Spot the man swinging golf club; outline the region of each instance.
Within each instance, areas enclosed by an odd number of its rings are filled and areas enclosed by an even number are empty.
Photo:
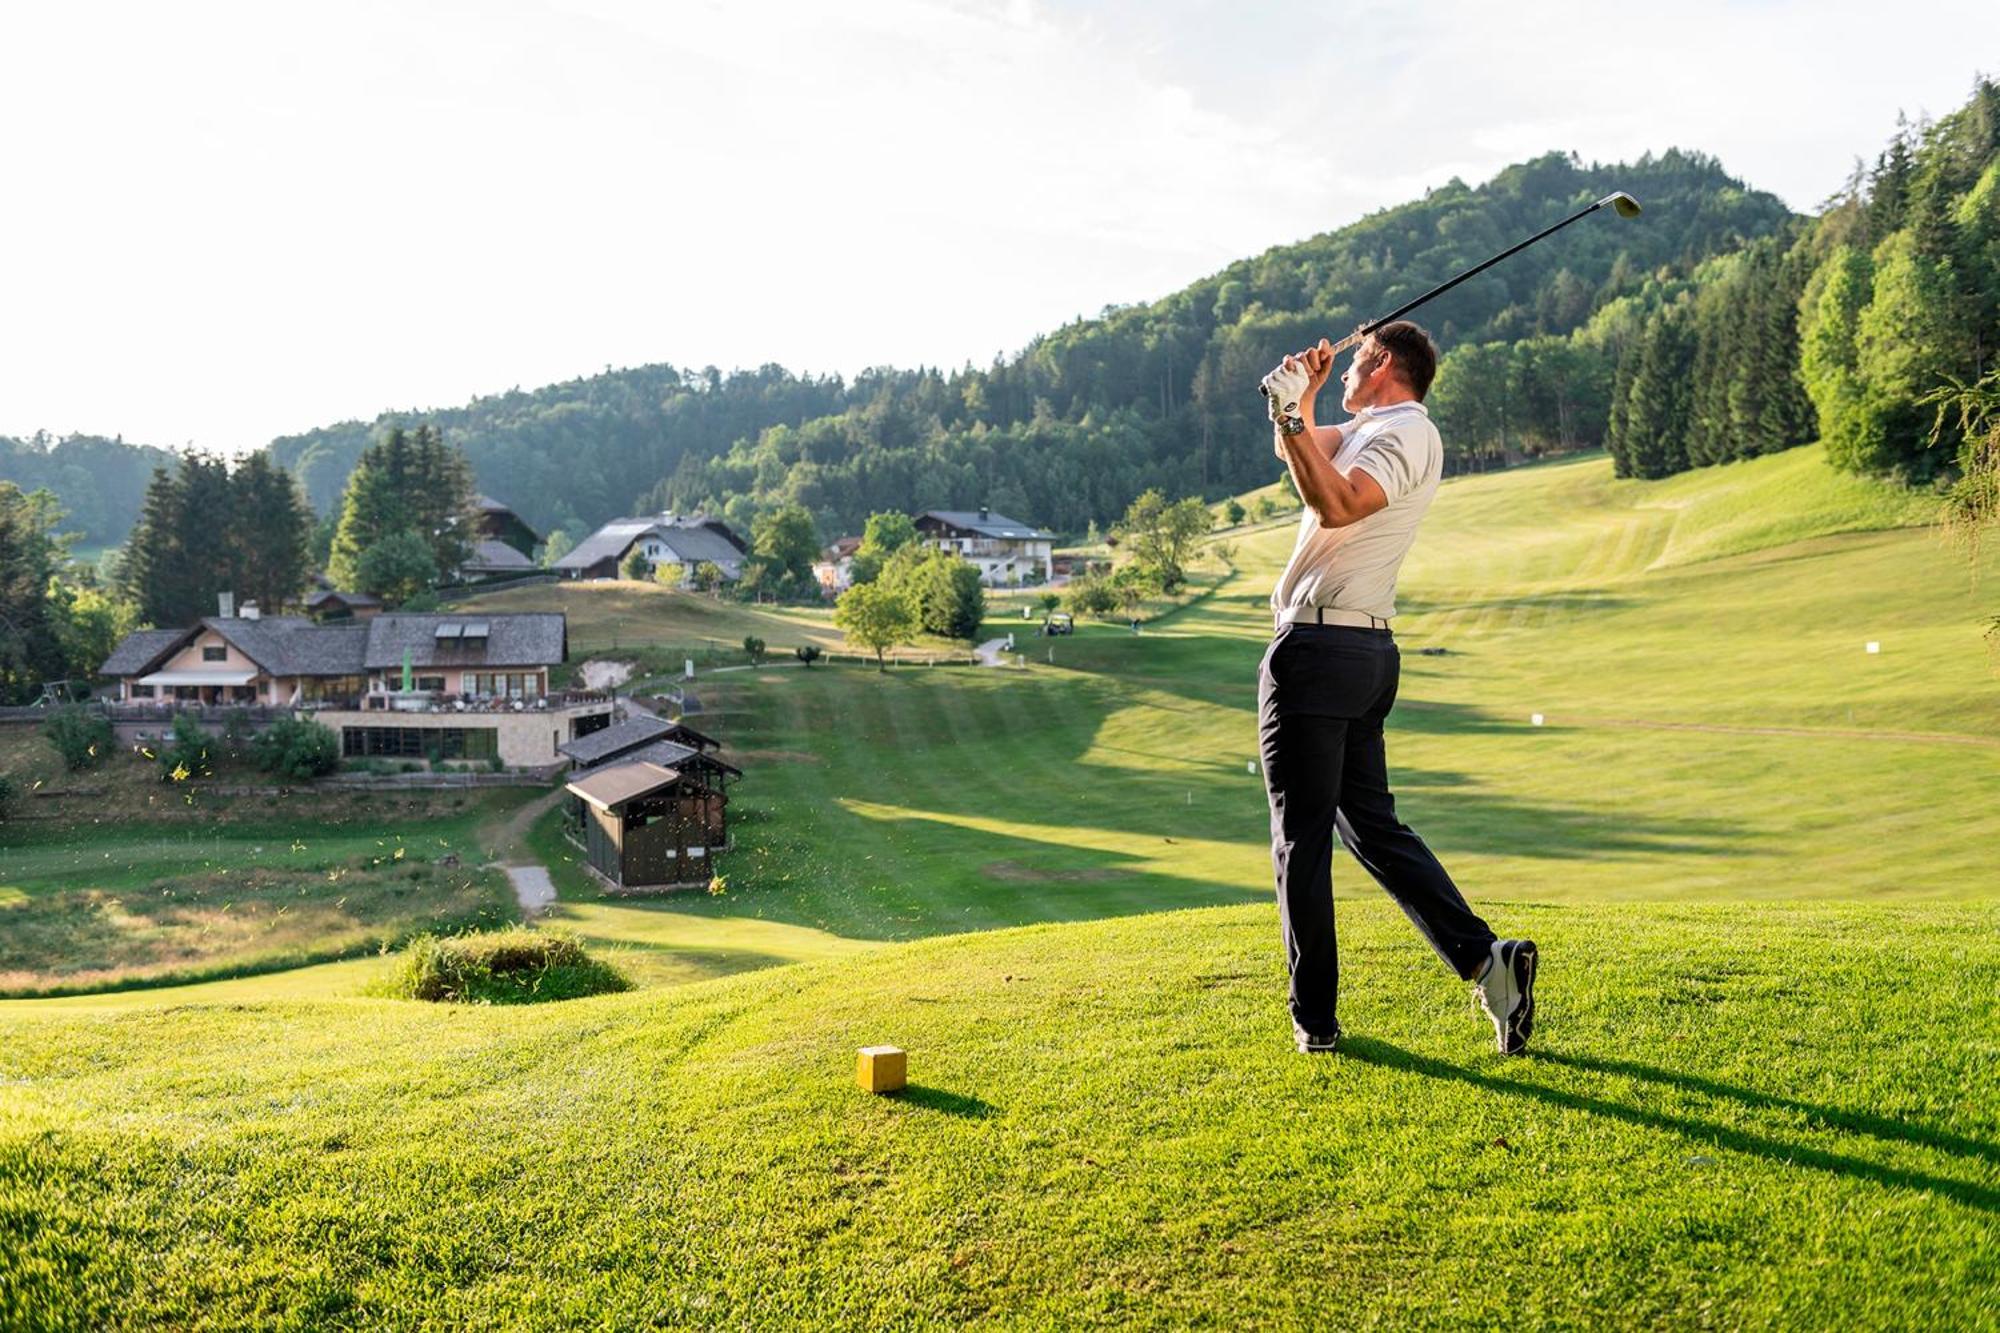
[[[1537,954],[1532,941],[1499,938],[1472,910],[1427,845],[1397,818],[1385,761],[1383,723],[1396,698],[1400,658],[1390,627],[1397,574],[1441,480],[1442,443],[1423,403],[1436,369],[1436,349],[1423,329],[1405,320],[1375,325],[1359,343],[1341,381],[1347,421],[1318,426],[1315,401],[1337,354],[1327,342],[1287,358],[1263,381],[1277,449],[1306,505],[1293,553],[1271,597],[1277,633],[1259,668],[1259,742],[1270,810],[1273,860],[1296,1043],[1301,1052],[1331,1052],[1337,1043],[1337,957],[1331,886],[1334,836],[1399,904],[1446,964],[1474,984],[1504,1054],[1523,1051],[1532,1028]]]

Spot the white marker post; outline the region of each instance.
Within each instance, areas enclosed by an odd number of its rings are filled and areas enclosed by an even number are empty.
[[[1544,715],[1540,713],[1533,713],[1531,716],[1531,726],[1540,727],[1544,725]]]
[[[1879,641],[1868,641],[1865,646],[1865,652],[1871,655],[1880,654],[1880,645]]]

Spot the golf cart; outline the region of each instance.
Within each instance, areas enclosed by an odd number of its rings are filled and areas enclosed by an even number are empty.
[[[1040,633],[1045,636],[1069,635],[1074,633],[1073,617],[1069,613],[1052,612],[1043,622]]]

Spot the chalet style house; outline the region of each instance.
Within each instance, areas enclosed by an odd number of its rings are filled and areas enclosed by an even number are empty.
[[[577,770],[566,786],[589,866],[614,889],[633,890],[707,884],[714,872],[714,858],[728,847],[726,786],[742,772],[718,757],[719,743],[688,725],[640,715],[558,747]]]
[[[835,597],[852,585],[853,559],[863,539],[858,536],[844,536],[823,549],[820,560],[813,564],[812,571],[824,594]]]
[[[242,613],[207,617],[189,628],[139,630],[125,637],[99,670],[120,685],[113,718],[124,740],[162,733],[178,711],[248,708],[270,715],[309,716],[339,734],[344,756],[493,761],[512,767],[541,767],[561,762],[558,746],[610,723],[613,703],[604,693],[553,691],[548,677],[567,657],[566,620],[560,613],[460,614],[383,612],[343,623],[318,623],[296,616],[262,616],[248,603]]]
[[[695,568],[705,562],[719,567],[726,582],[739,580],[750,548],[724,523],[698,515],[679,516],[670,512],[646,517],[618,519],[604,525],[550,567],[569,578],[618,578],[625,558],[636,549],[653,565],[668,563],[681,565],[683,586],[693,586]]]
[[[474,496],[474,506],[478,513],[477,533],[470,558],[457,570],[460,582],[472,583],[535,573],[540,568],[532,556],[541,538],[508,506],[483,494]]]
[[[1052,552],[1055,535],[982,507],[976,511],[929,511],[913,520],[919,536],[926,544],[960,555],[979,569],[981,582],[990,585],[1012,585],[1027,582],[1047,582],[1052,576]]]

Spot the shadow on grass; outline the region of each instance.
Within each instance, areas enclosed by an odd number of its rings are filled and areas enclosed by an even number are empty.
[[[1617,1059],[1553,1053],[1537,1053],[1536,1060],[1595,1073],[1629,1077],[1681,1088],[1715,1098],[1734,1100],[1752,1107],[1790,1111],[1803,1115],[1818,1125],[1932,1148],[2000,1164],[2000,1143],[1972,1139],[1919,1124],[1914,1124],[1860,1111],[1831,1107],[1726,1084],[1702,1077]]]
[[[1639,604],[1639,598],[1588,588],[1485,599],[1441,599],[1413,598],[1399,591],[1396,601],[1398,614],[1405,617],[1442,612],[1501,612],[1526,611],[1568,615],[1580,613],[1621,610]]]
[[[1535,1101],[1545,1105],[1603,1117],[1647,1129],[1685,1136],[1699,1143],[1759,1157],[1783,1166],[1800,1166],[1893,1187],[1933,1192],[1986,1213],[2000,1213],[2000,1189],[1926,1172],[1887,1166],[1866,1159],[1781,1140],[1684,1115],[1647,1109],[1538,1084],[1483,1074],[1409,1051],[1377,1038],[1344,1038],[1340,1054],[1365,1063]],[[1931,1143],[1931,1139],[1879,1118],[1816,1108],[1646,1066],[1584,1058],[1531,1055],[1529,1069],[1537,1063],[1638,1077],[1735,1098],[1749,1104],[1827,1112],[1828,1123],[1848,1127],[1847,1121],[1863,1120],[1898,1131],[1888,1136],[1906,1142]],[[1951,1136],[1942,1136],[1948,1142],[1986,1148]]]
[[[892,1095],[894,1101],[961,1118],[978,1120],[990,1118],[998,1113],[998,1109],[991,1104],[977,1097],[919,1084],[908,1084],[904,1089]]]

